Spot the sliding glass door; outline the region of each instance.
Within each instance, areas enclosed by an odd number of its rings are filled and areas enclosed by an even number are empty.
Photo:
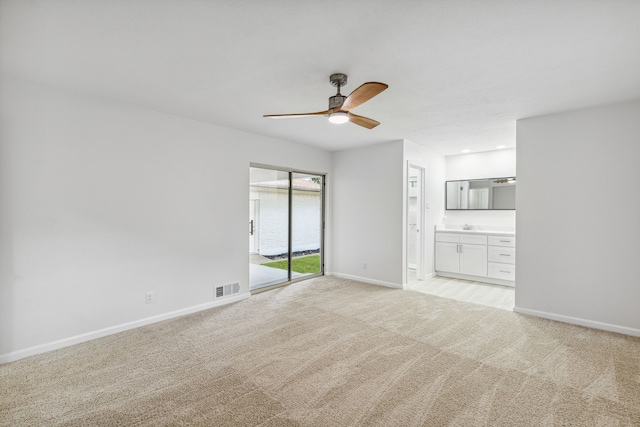
[[[250,216],[249,220],[250,280],[250,290],[256,290],[286,284],[323,273],[324,179],[323,175],[258,166],[251,166],[250,171]]]

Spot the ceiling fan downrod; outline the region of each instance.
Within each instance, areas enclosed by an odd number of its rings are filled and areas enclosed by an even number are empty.
[[[344,102],[347,96],[343,96],[340,92],[340,88],[345,85],[346,85],[347,81],[347,75],[342,73],[335,73],[330,76],[330,81],[333,86],[337,87],[337,93],[335,96],[329,97],[329,109],[339,108]]]

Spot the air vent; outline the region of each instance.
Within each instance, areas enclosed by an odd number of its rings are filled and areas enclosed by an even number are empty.
[[[240,289],[239,283],[234,283],[225,285],[215,287],[215,296],[216,300],[218,298],[230,296],[230,295],[239,293]]]

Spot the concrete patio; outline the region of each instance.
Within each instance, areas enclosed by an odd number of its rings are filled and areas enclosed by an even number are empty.
[[[260,265],[266,263],[274,261],[258,254],[250,254],[249,266],[250,290],[254,290],[273,285],[285,282],[288,280],[288,275],[286,270]],[[311,274],[303,274],[295,272],[292,272],[292,279],[296,279]]]

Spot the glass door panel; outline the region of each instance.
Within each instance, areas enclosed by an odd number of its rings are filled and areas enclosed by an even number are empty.
[[[303,277],[323,273],[322,239],[323,235],[323,199],[324,177],[319,175],[300,173],[292,173],[292,260],[291,264],[292,274],[292,279],[297,279]]]
[[[289,218],[290,176],[289,172],[262,168],[250,167],[250,212],[249,225],[250,269],[249,273],[250,291],[290,281]]]

